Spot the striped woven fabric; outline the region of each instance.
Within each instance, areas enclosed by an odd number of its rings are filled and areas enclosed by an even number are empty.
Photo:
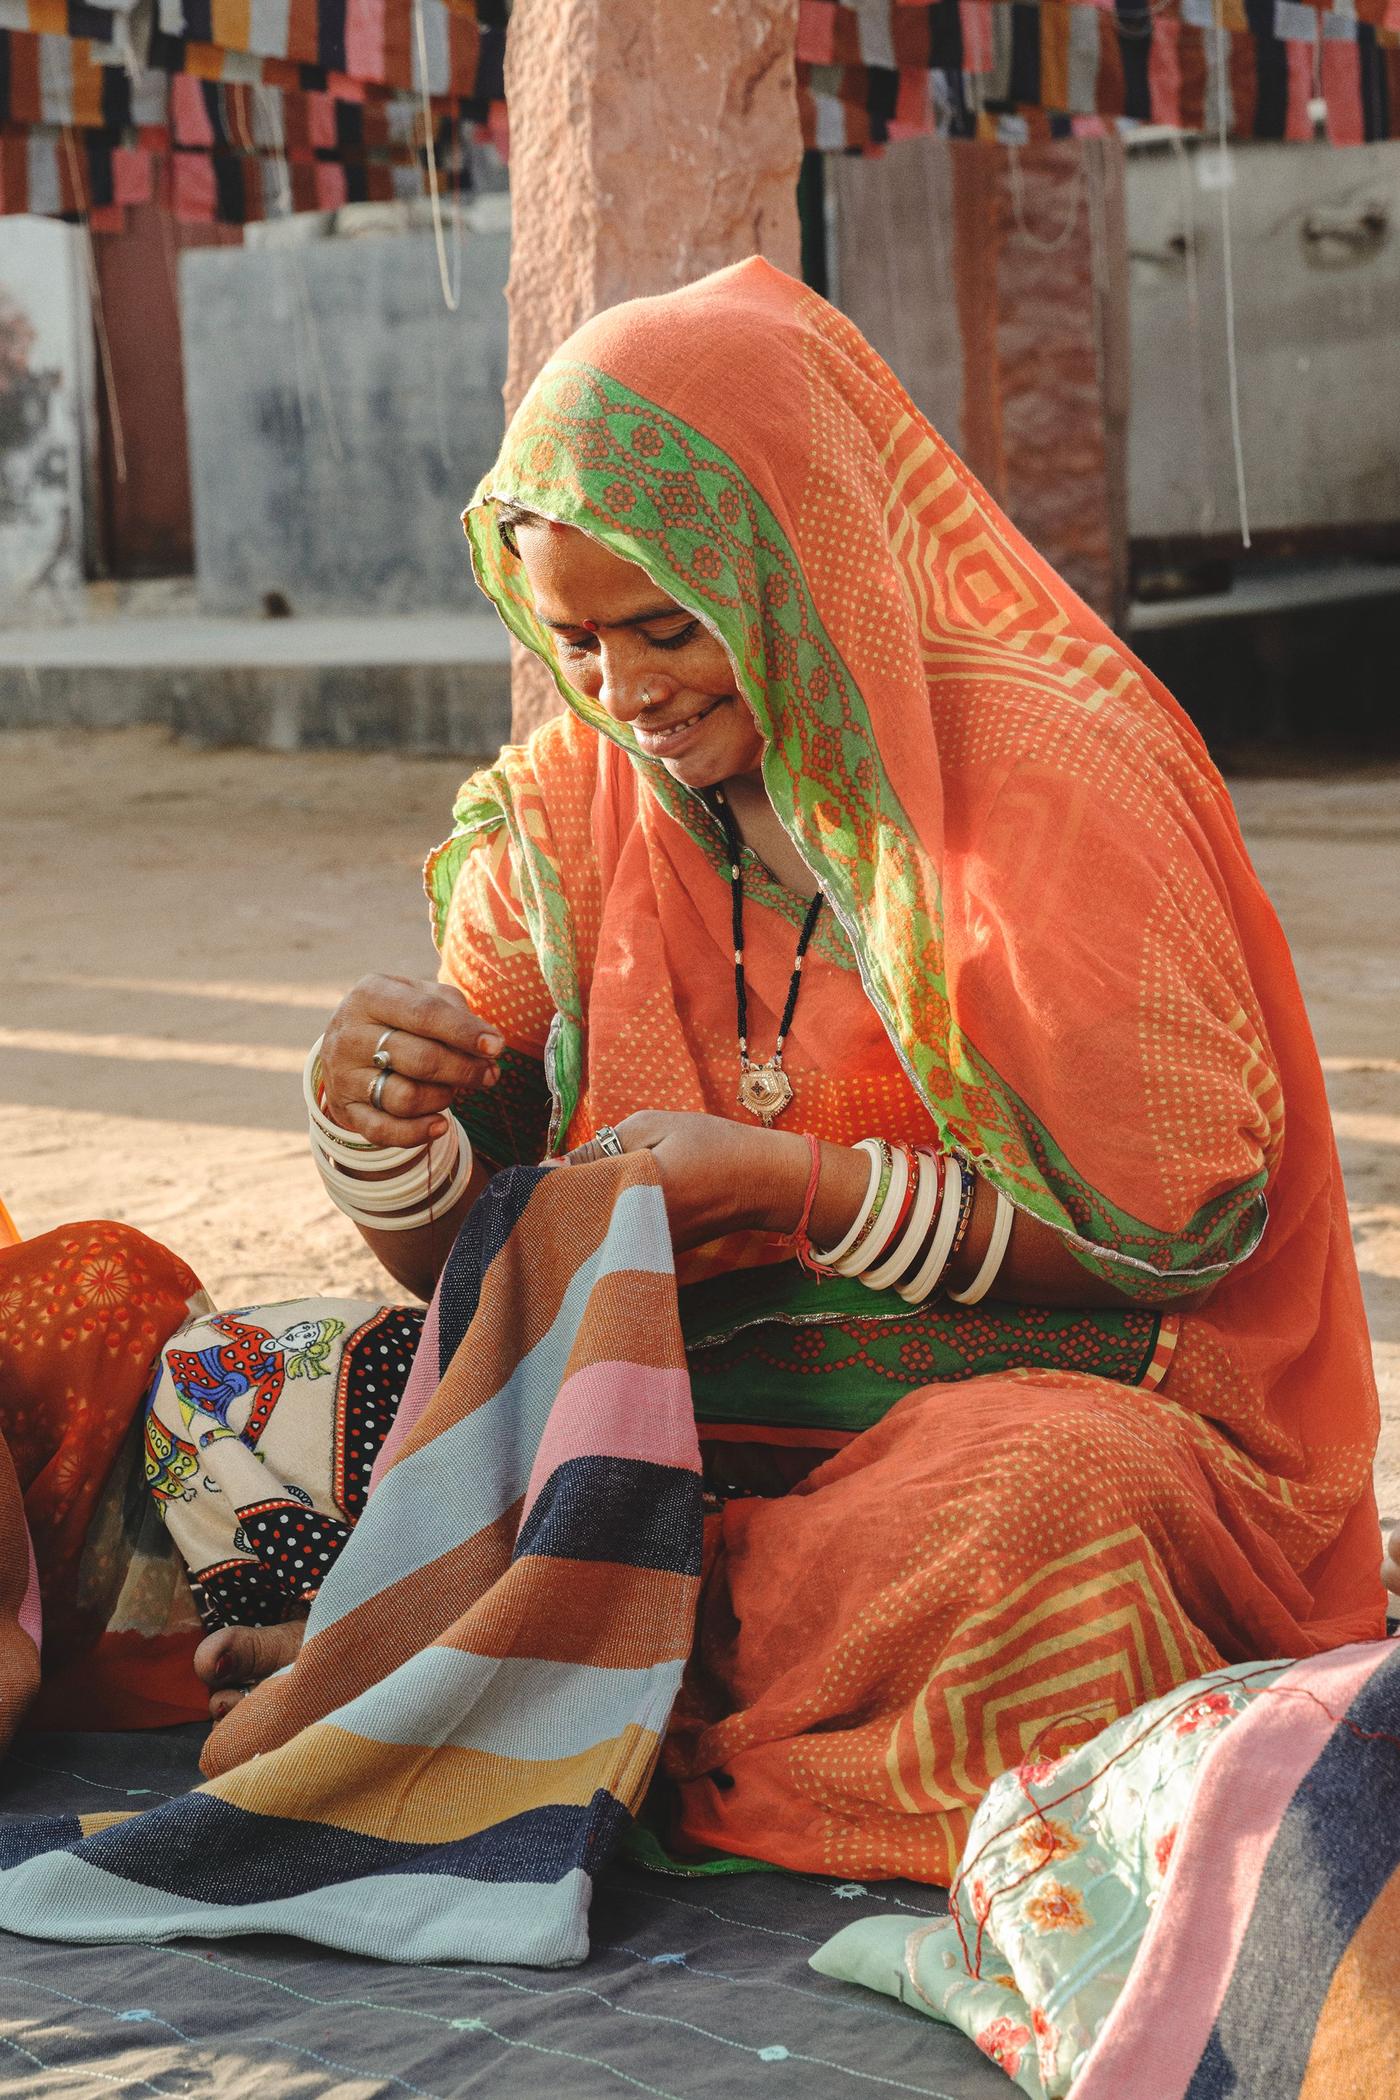
[[[1206,1762],[1172,1860],[1170,1875],[1125,1987],[1073,2089],[1075,2100],[1118,2100],[1127,2092],[1170,2100],[1364,2100],[1393,2089],[1400,2022],[1400,1644],[1394,1640],[1350,1647],[1293,1664],[1221,1738]]]
[[[636,1808],[649,1780],[692,1638],[700,1555],[699,1465],[663,1201],[648,1154],[580,1169],[515,1169],[498,1176],[469,1217],[439,1284],[392,1451],[386,1451],[363,1517],[315,1602],[299,1660],[246,1698],[209,1739],[205,1785],[146,1813],[0,1825],[0,1926],[34,1937],[89,1942],[280,1931],[343,1949],[397,1960],[488,1959],[553,1966],[584,1958],[592,1877]]]

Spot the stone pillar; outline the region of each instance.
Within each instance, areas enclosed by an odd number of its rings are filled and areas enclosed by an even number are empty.
[[[628,298],[672,289],[756,252],[797,275],[800,240],[796,192],[802,149],[795,85],[796,0],[515,0],[507,46],[506,90],[510,124],[512,245],[509,285],[510,341],[505,404],[510,415],[553,348],[592,314]],[[520,736],[557,709],[557,694],[535,659],[517,649],[513,675],[513,734]]]
[[[1011,151],[966,143],[953,149],[954,252],[964,349],[963,457],[1038,550],[1104,618],[1115,624],[1126,611],[1128,579],[1127,494],[1128,279],[1121,140],[1111,138],[1046,142]]]

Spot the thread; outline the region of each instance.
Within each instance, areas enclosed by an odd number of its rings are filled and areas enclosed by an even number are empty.
[[[1203,439],[1206,389],[1198,255],[1197,251],[1198,231],[1195,190],[1190,161],[1180,134],[1173,132],[1170,142],[1178,174],[1178,184],[1185,222],[1185,287],[1189,336],[1197,407],[1197,458],[1199,485],[1198,530],[1205,535],[1215,523],[1214,495],[1206,468]]]
[[[1224,0],[1216,0],[1216,48],[1217,138],[1220,157],[1220,204],[1228,389],[1233,457],[1239,524],[1243,548],[1250,549],[1251,545],[1240,403],[1232,235],[1231,190],[1234,172],[1229,158],[1227,100],[1229,39],[1223,17]]]
[[[81,168],[71,128],[65,126],[62,133],[75,199],[78,205],[84,265],[95,329],[112,441],[114,473],[118,484],[124,486],[127,480],[127,465],[124,438],[124,427],[116,387],[114,365],[105,315],[105,307],[89,218],[89,205]]]
[[[303,364],[303,352],[310,359],[331,452],[338,463],[344,460],[345,450],[305,273],[305,263],[299,247],[294,244],[288,264],[293,310],[293,348],[297,373],[298,400],[303,429],[309,432],[311,423]],[[271,155],[277,180],[275,217],[289,217],[293,215],[294,200],[285,148],[281,104],[273,91],[256,84],[253,90],[263,114],[271,147]]]
[[[462,221],[460,192],[454,197],[454,217],[456,280],[455,285],[449,272],[438,171],[434,128],[428,80],[428,59],[422,0],[413,0],[413,8],[423,122],[436,257],[442,294],[447,310],[454,313],[459,309],[462,277]]]

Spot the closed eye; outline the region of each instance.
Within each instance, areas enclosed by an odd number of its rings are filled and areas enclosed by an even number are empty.
[[[700,621],[691,619],[678,631],[668,636],[648,635],[643,629],[643,637],[650,645],[663,650],[679,649],[694,639],[700,627]]]
[[[637,630],[641,638],[648,646],[665,651],[677,650],[686,646],[695,639],[701,628],[699,619],[688,619],[680,629],[666,635],[654,634],[643,628]],[[598,636],[586,633],[576,637],[555,632],[556,647],[563,653],[576,658],[588,657],[598,654]]]

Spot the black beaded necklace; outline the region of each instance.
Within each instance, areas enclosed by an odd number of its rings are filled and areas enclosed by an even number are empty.
[[[824,902],[820,888],[809,904],[798,939],[794,966],[772,1056],[765,1064],[755,1064],[749,1056],[747,998],[744,958],[742,848],[733,814],[723,793],[717,791],[715,798],[729,853],[738,1045],[740,1061],[739,1105],[769,1127],[793,1099],[793,1087],[782,1067],[782,1055],[798,997],[804,958]]]

